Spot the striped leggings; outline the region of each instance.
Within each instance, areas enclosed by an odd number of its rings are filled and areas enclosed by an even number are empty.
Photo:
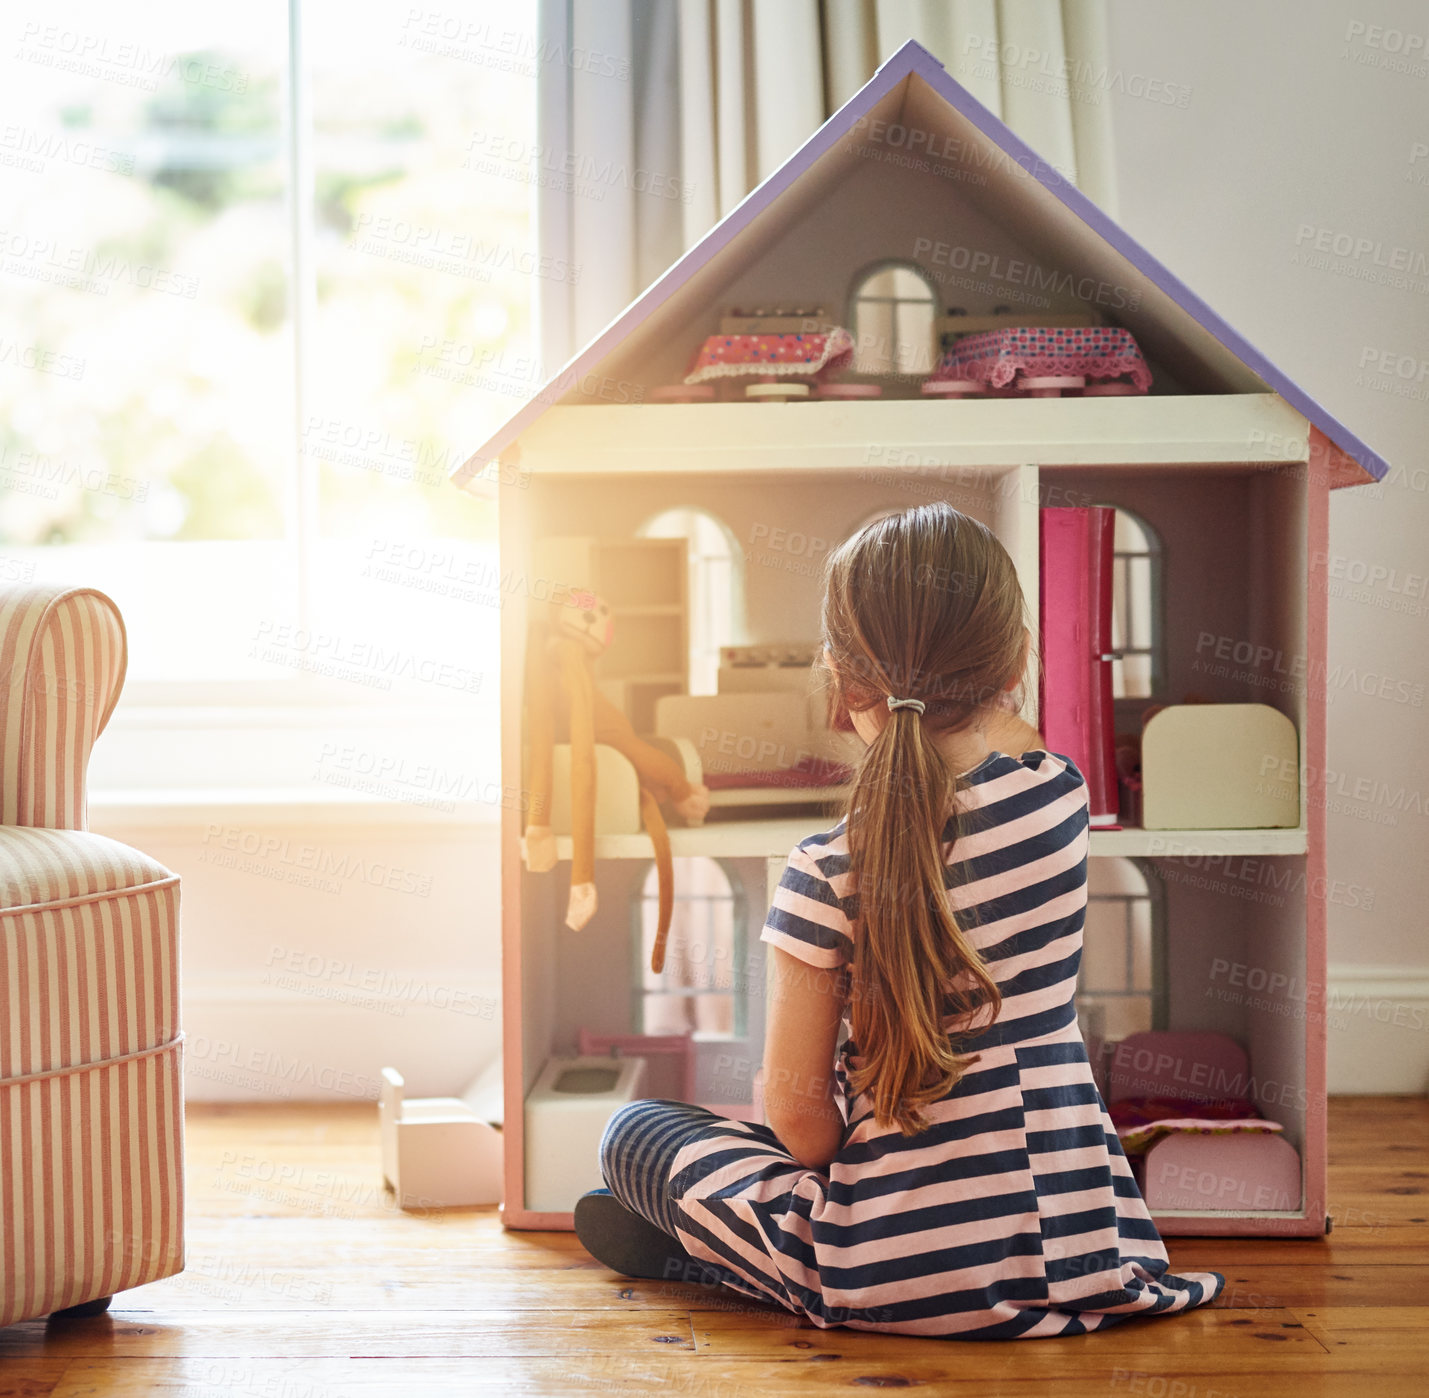
[[[695,1185],[699,1165],[674,1177],[674,1162],[683,1148],[709,1130],[728,1136],[729,1119],[695,1105],[671,1100],[651,1099],[631,1102],[618,1109],[608,1123],[600,1147],[600,1163],[607,1187],[619,1203],[672,1238],[672,1251],[684,1255],[684,1264],[674,1263],[679,1271],[666,1270],[665,1276],[689,1283],[728,1288],[763,1305],[793,1309],[779,1297],[771,1295],[765,1277],[752,1278],[722,1265],[689,1256],[677,1237],[678,1199],[684,1189]],[[749,1124],[745,1127],[763,1147],[786,1151],[768,1126]]]
[[[626,1207],[671,1236],[676,1236],[676,1207],[671,1196],[670,1183],[674,1162],[681,1149],[707,1127],[725,1125],[725,1119],[700,1107],[677,1101],[649,1099],[630,1102],[617,1110],[608,1123],[600,1145],[600,1166],[609,1191]]]

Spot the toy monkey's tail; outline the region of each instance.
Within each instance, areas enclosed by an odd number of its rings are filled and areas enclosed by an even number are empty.
[[[673,912],[673,868],[671,850],[666,824],[657,800],[650,791],[642,787],[640,791],[642,822],[651,839],[655,855],[658,880],[658,920],[651,960],[651,970],[658,974],[663,970],[667,940]]]

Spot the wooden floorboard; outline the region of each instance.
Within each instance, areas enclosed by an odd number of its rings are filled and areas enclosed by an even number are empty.
[[[1343,1394],[1422,1398],[1429,1386],[1429,1104],[1420,1098],[1360,1098],[1331,1102],[1331,1234],[1325,1239],[1168,1238],[1172,1271],[1219,1270],[1228,1282],[1216,1304],[1174,1317],[1134,1319],[1104,1332],[1062,1340],[965,1345],[812,1327],[721,1289],[619,1279],[588,1257],[570,1234],[504,1231],[493,1209],[406,1215],[381,1191],[375,1108],[306,1106],[190,1108],[188,1120],[188,1265],[185,1274],[118,1296],[109,1316],[65,1323],[30,1322],[0,1330],[0,1398],[76,1398],[80,1395],[302,1398],[466,1394],[688,1394],[703,1398],[757,1398],[766,1393],[825,1395],[886,1386],[983,1395],[1094,1395],[1098,1398],[1304,1398]]]

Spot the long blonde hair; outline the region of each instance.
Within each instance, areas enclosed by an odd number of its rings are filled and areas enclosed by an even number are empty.
[[[968,1029],[981,1011],[990,1025],[1002,1006],[998,985],[952,912],[945,886],[944,836],[957,834],[953,797],[960,784],[936,745],[935,737],[963,730],[1016,679],[1023,661],[1025,604],[1011,559],[987,526],[939,501],[878,519],[833,551],[828,564],[822,623],[833,714],[884,707],[888,697],[921,699],[925,709],[895,708],[860,762],[850,797],[847,830],[858,905],[851,988],[851,1030],[860,1065],[850,1077],[853,1091],[869,1094],[878,1126],[895,1125],[907,1136],[924,1127],[921,1108],[945,1096],[976,1059],[960,1055],[943,1022],[951,1014]]]

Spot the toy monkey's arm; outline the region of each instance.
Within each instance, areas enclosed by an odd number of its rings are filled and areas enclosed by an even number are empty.
[[[626,715],[596,689],[595,694],[595,741],[614,748],[629,760],[635,768],[641,787],[650,791],[658,801],[670,801],[680,807],[698,792],[703,793],[705,789],[692,786],[678,763],[665,752],[637,736]]]

